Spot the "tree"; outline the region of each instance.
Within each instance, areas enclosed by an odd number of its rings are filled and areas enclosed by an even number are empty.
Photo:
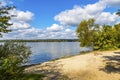
[[[13,42],[9,41],[11,42],[5,42],[3,46],[1,43],[0,48],[0,79],[3,80],[21,80],[19,79],[21,75],[23,75],[24,66],[23,68],[22,65],[26,63],[28,60],[29,56],[31,53],[30,49],[26,46],[25,45],[24,43]]]
[[[101,50],[111,49],[115,48],[113,49],[117,48],[116,45],[115,34],[113,33],[115,33],[112,26],[107,25],[103,25],[99,31],[98,30],[98,35],[94,37],[97,38],[95,40],[94,49],[97,50]]]
[[[120,29],[120,23],[116,24],[115,23],[113,30],[114,28],[114,32],[116,43],[117,47],[120,48],[120,31],[119,33]]]
[[[116,15],[120,16],[120,8],[116,13]]]
[[[29,56],[31,53],[30,49],[26,46],[25,45],[24,43],[18,42],[20,43],[12,42],[5,42],[5,43],[0,45],[0,80],[27,80],[25,79],[19,79],[22,74],[23,76],[23,72],[24,68],[21,66],[28,61]],[[5,6],[4,7],[0,7],[0,35],[2,38],[2,33],[6,33],[12,31],[9,29],[9,25],[10,26],[13,24],[9,23],[10,18],[11,20],[12,15],[9,14],[9,10],[11,10],[15,7],[11,7]]]
[[[88,47],[94,45],[94,41],[95,37],[94,37],[96,33],[99,28],[99,25],[97,24],[95,24],[95,20],[94,19],[91,19],[82,21],[81,22],[78,26],[76,32],[80,42],[80,46],[83,47]]]
[[[12,15],[9,14],[9,10],[11,10],[15,7],[3,6],[1,7],[0,8],[0,36],[2,36],[2,33],[6,33],[11,31],[8,27],[12,25],[13,24],[9,23],[9,19],[10,20]]]
[[[95,20],[93,19],[88,19],[90,20],[85,20],[80,23],[76,31],[77,33],[78,38],[79,38],[81,48],[82,47],[86,47],[93,46],[93,49],[96,50],[102,50],[115,49],[120,48],[120,31],[119,33],[120,29],[120,24],[115,24],[114,26],[106,25],[105,24],[100,27],[99,26],[98,24],[95,24]]]

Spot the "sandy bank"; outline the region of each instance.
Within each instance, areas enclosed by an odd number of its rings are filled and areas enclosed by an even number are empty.
[[[92,52],[88,54],[80,55],[75,56],[61,59],[53,61],[43,63],[43,64],[32,66],[25,69],[26,72],[40,73],[44,73],[47,74],[47,78],[46,76],[45,80],[120,80],[120,50],[115,50],[117,51],[110,51],[96,52]]]

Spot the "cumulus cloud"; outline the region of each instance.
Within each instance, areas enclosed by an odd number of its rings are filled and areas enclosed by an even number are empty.
[[[63,30],[63,26],[56,24],[54,24],[50,27],[45,28],[49,31],[54,31],[52,32],[56,31],[54,32],[59,31]]]
[[[48,32],[48,31],[43,34],[47,35],[45,37],[49,39],[52,39],[50,38],[55,39],[73,39],[77,38],[74,30],[68,29],[63,29],[65,30],[54,32]]]
[[[93,16],[97,14],[95,13],[99,14],[106,8],[106,4],[102,1],[100,1],[94,4],[89,4],[85,6],[82,8],[88,15],[92,16],[93,14]]]
[[[22,22],[14,22],[12,26],[10,26],[10,29],[14,30],[15,29],[23,29],[31,27],[32,26],[28,23]],[[11,21],[11,23],[12,23],[12,22]]]
[[[29,11],[22,11],[14,9],[15,10],[11,10],[10,13],[11,15],[15,15],[16,16],[11,19],[15,21],[27,22],[31,21],[33,16],[35,15],[31,12]]]
[[[30,21],[34,20],[33,19],[34,13],[33,13],[29,11],[23,11],[15,9],[9,13],[11,13],[11,15],[16,15],[16,17],[12,18],[11,22],[13,22],[13,24],[10,28],[14,30],[8,34],[4,34],[3,39],[35,39],[73,39],[77,38],[74,30],[70,29],[72,27],[64,27],[67,26],[77,26],[80,22],[80,21],[91,18],[95,18],[97,23],[102,24],[109,24],[111,25],[117,22],[118,18],[118,16],[113,13],[103,11],[108,7],[106,6],[116,6],[120,5],[120,0],[99,0],[99,1],[93,4],[89,4],[82,7],[77,5],[72,8],[74,9],[66,10],[61,12],[53,18],[55,19],[55,20],[60,22],[60,24],[53,24],[45,29],[42,29],[36,28],[30,25]]]
[[[60,31],[50,31],[46,29],[42,29],[31,27],[26,29],[21,29],[15,30],[9,33],[10,34],[5,34],[4,32],[4,35],[2,39],[73,39],[77,38],[74,30],[67,28],[68,29],[64,29]]]
[[[83,7],[79,6],[74,6],[73,9],[69,10],[67,10],[63,11],[54,17],[55,20],[60,22],[61,24],[66,25],[72,26],[76,26],[81,22],[79,21],[85,20],[91,18],[97,19],[96,20],[96,22],[100,24],[110,24],[115,23],[118,17],[113,13],[113,14],[109,12],[104,12],[104,8],[105,10],[108,4],[107,5],[107,1],[108,1],[110,0],[106,0],[106,2],[102,0],[100,0],[100,1],[94,4],[89,4]]]
[[[40,29],[38,29],[36,28],[32,27],[28,29],[18,30],[19,34],[20,32],[20,37],[21,35],[23,39],[27,38],[31,39],[31,38],[35,39],[38,38],[38,35],[43,33],[44,32]]]
[[[7,4],[6,1],[0,1],[0,7],[5,6]]]
[[[7,39],[5,38],[10,39],[35,39],[39,37],[37,37],[40,33],[41,35],[43,31],[40,29],[35,28],[33,27],[29,27],[31,28],[24,29],[12,30],[14,31],[7,33],[9,34],[4,33],[3,39]]]
[[[102,1],[108,5],[111,6],[120,6],[120,0],[100,0]]]
[[[68,29],[65,30],[65,32],[71,32],[72,30],[68,28]]]
[[[118,17],[115,13],[111,14],[113,13],[106,12],[102,12],[96,19],[96,22],[100,24],[106,24],[111,25],[115,23],[116,23],[116,21]]]
[[[0,7],[13,4],[13,2],[9,0],[0,0]]]
[[[11,21],[9,22],[14,24],[9,28],[13,30],[13,31],[6,34],[7,33],[3,33],[3,35],[4,35],[2,39],[67,39],[76,38],[75,33],[73,30],[69,29],[65,29],[63,25],[55,24],[53,24],[45,29],[42,29],[36,28],[30,25],[30,21],[34,20],[33,19],[34,13],[33,13],[29,11],[23,11],[15,9],[13,11],[12,9],[9,13],[11,14],[9,15],[15,15],[15,17],[11,18]],[[4,3],[1,4],[6,5],[6,3],[2,4]]]
[[[32,12],[28,11],[23,11],[15,9],[14,9],[10,11],[9,10],[10,15],[15,15],[15,17],[12,17],[10,21],[10,23],[14,23],[13,24],[10,28],[11,29],[21,29],[28,28],[32,25],[30,25],[30,21],[32,21],[34,14]]]

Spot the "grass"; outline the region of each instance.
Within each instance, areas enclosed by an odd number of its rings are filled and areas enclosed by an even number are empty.
[[[92,51],[82,51],[81,50],[80,55],[89,54],[90,52],[94,52]]]
[[[22,74],[18,80],[42,80],[43,77],[45,77],[45,75],[41,74],[27,73],[24,73],[23,76]]]

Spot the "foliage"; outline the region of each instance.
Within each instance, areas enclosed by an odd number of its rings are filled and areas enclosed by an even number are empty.
[[[103,25],[100,31],[99,30],[97,36],[94,37],[96,37],[94,47],[95,50],[105,50],[103,49],[107,50],[105,49],[110,49],[114,48],[115,50],[116,46],[116,43],[114,33],[112,26],[107,25]]]
[[[93,19],[88,19],[90,20],[85,20],[81,22],[76,31],[80,42],[81,42],[81,46],[84,47],[93,46],[94,50],[102,50],[115,49],[120,48],[120,31],[119,33],[120,29],[120,24],[117,24],[113,26],[106,25],[102,25],[100,28],[98,24],[95,24],[95,20]],[[90,25],[91,24],[93,25]]]
[[[0,80],[41,80],[41,76],[42,77],[44,76],[40,74],[34,74],[24,73],[23,69],[24,70],[23,64],[24,65],[28,60],[29,56],[31,53],[30,49],[26,46],[25,45],[24,43],[20,42],[6,41],[8,42],[4,42],[6,43],[0,45]],[[11,31],[9,27],[10,26],[13,24],[9,23],[10,19],[15,15],[11,15],[10,16],[9,11],[15,8],[13,7],[7,6],[3,6],[1,7],[0,5],[0,37],[2,37],[2,33],[6,33]]]
[[[18,79],[16,80],[44,80],[42,78],[46,76],[42,74],[27,73],[23,73],[25,74],[20,75]]]
[[[0,36],[2,36],[2,33],[6,33],[11,31],[11,30],[7,28],[13,24],[9,23],[10,18],[11,20],[12,15],[9,14],[9,11],[13,9],[14,9],[14,7],[4,6],[5,7],[0,7]]]
[[[24,67],[23,69],[22,65],[25,64],[28,60],[29,56],[31,53],[30,49],[26,46],[25,47],[24,43],[12,42],[5,42],[5,43],[0,45],[0,79],[3,80],[17,80],[18,77],[23,74]]]
[[[120,8],[116,13],[119,17],[120,15]]]
[[[97,30],[99,27],[99,25],[97,24],[95,24],[95,20],[93,19],[88,19],[90,20],[85,20],[80,23],[76,31],[80,42],[81,42],[80,46],[84,47],[85,45],[87,47],[93,45],[94,40],[94,36],[96,35],[94,35]]]
[[[29,40],[21,39],[17,39],[15,40],[16,39],[12,40],[11,41],[18,42],[78,42],[78,39],[34,39],[30,40],[29,38]],[[0,42],[10,41],[10,40],[0,40]]]
[[[114,29],[114,33],[116,42],[117,47],[120,48],[120,23],[117,24],[113,26],[115,27],[112,29]]]

